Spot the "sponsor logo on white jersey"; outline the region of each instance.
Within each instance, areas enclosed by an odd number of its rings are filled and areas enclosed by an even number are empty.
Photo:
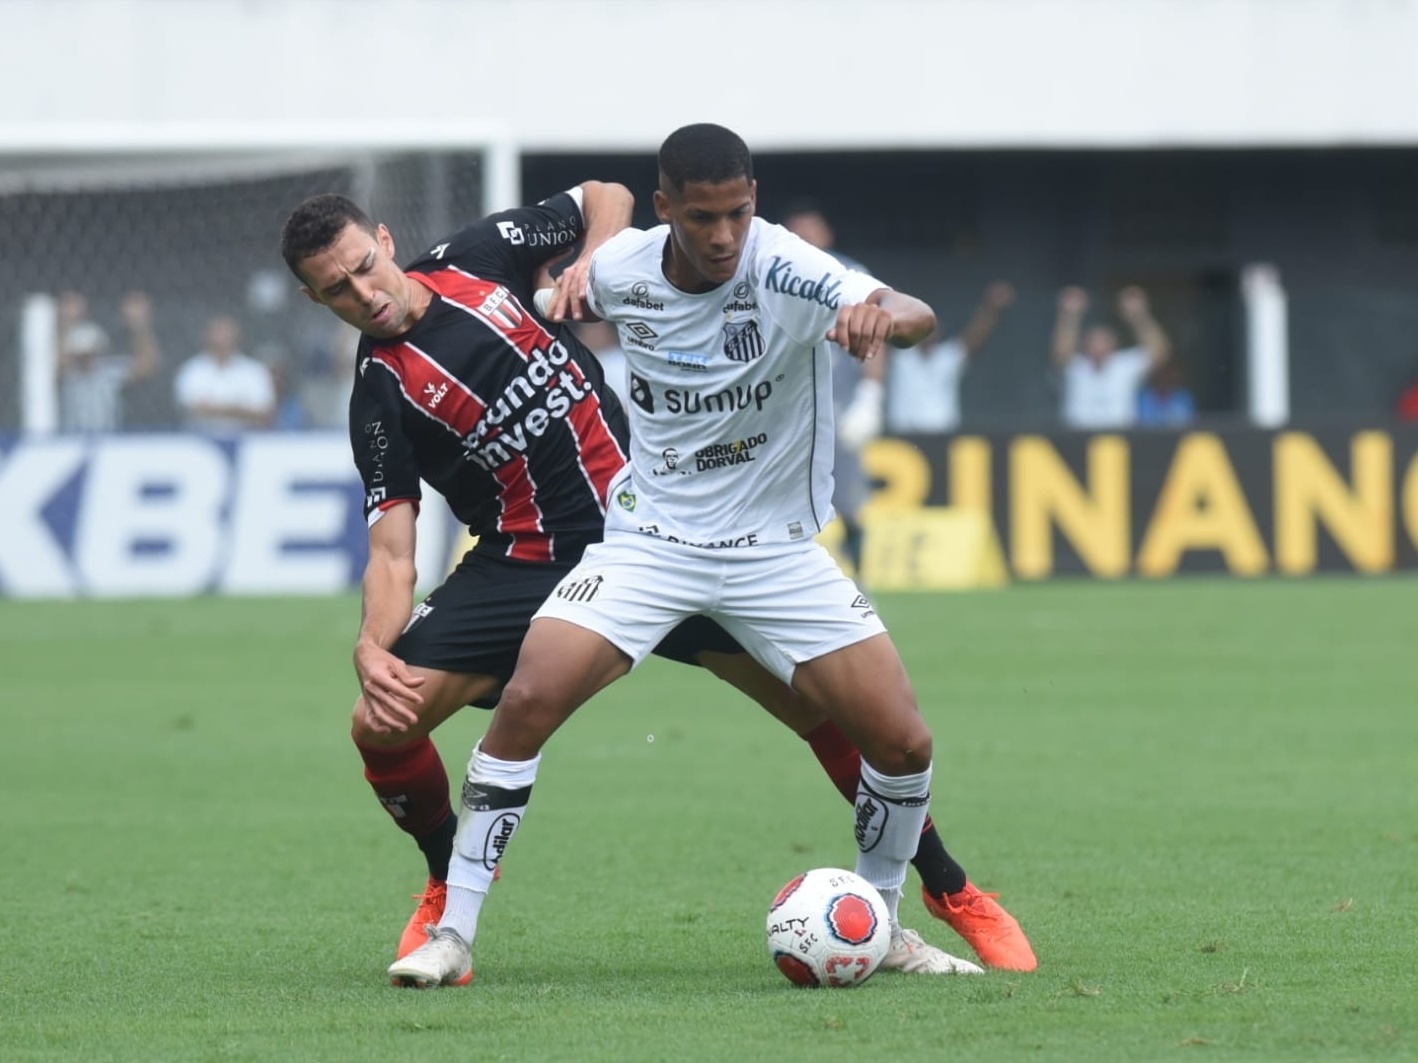
[[[663,302],[649,300],[649,284],[642,281],[636,283],[632,286],[630,294],[622,299],[622,304],[644,310],[662,311],[666,308]]]
[[[670,351],[666,353],[666,360],[669,367],[690,372],[707,372],[709,368],[710,356],[687,352]]]
[[[792,263],[780,256],[774,255],[764,277],[763,286],[771,291],[817,303],[831,310],[839,309],[841,279],[831,273],[825,273],[814,281],[799,276],[794,272]]]
[[[754,450],[765,443],[769,438],[767,433],[760,433],[753,436],[728,443],[712,444],[695,452],[696,470],[703,471],[747,463],[755,460]]]
[[[693,415],[701,413],[714,414],[732,413],[753,407],[757,411],[761,411],[773,392],[772,381],[762,380],[752,384],[733,385],[717,391],[706,391],[666,388],[664,394],[667,412]]]

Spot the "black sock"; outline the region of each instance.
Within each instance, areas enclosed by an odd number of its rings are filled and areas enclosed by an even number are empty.
[[[932,821],[928,818],[922,833],[916,854],[912,862],[920,876],[924,887],[933,897],[940,898],[957,892],[965,887],[967,880],[966,872],[947,851]]]
[[[842,518],[844,533],[842,548],[844,554],[851,564],[859,580],[864,540],[864,531],[863,526],[853,519]]]
[[[447,880],[457,825],[457,816],[450,812],[433,831],[423,835],[416,836],[415,840],[426,859],[430,878],[442,881]]]

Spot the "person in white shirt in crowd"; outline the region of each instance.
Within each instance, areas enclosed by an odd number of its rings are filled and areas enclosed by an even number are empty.
[[[578,337],[592,352],[600,363],[607,383],[624,406],[629,404],[627,362],[625,354],[621,347],[615,326],[608,322],[587,320],[575,324],[573,328]]]
[[[204,348],[186,361],[178,372],[175,382],[175,398],[187,428],[204,432],[225,433],[268,427],[276,413],[276,392],[273,377],[268,366],[240,351],[241,331],[238,322],[230,316],[221,315],[212,318],[207,325]]]
[[[1131,428],[1137,422],[1138,396],[1148,376],[1170,359],[1171,346],[1166,334],[1151,313],[1145,292],[1135,285],[1120,290],[1117,301],[1119,316],[1133,332],[1135,345],[1121,349],[1118,331],[1108,325],[1095,325],[1082,332],[1082,324],[1090,299],[1082,288],[1070,286],[1060,291],[1052,352],[1054,366],[1061,375],[1061,419],[1067,427],[1090,430],[1111,430]]]
[[[63,292],[58,303],[58,367],[61,427],[64,432],[91,433],[118,431],[123,425],[124,392],[127,387],[154,374],[161,367],[162,353],[153,327],[151,301],[145,293],[134,291],[124,297],[120,308],[128,334],[130,354],[111,354],[109,337],[103,328],[89,318],[87,300],[76,292]]]
[[[885,351],[866,363],[850,356],[839,345],[828,343],[831,356],[832,396],[835,414],[833,507],[844,528],[842,551],[860,579],[864,535],[859,514],[871,495],[871,482],[862,459],[865,446],[881,434],[884,418],[884,384],[891,359]],[[813,203],[802,201],[789,207],[782,219],[782,226],[812,246],[831,255],[847,269],[863,273],[870,272],[860,262],[837,251],[835,231],[823,212]]]
[[[887,378],[887,428],[892,434],[953,432],[960,424],[960,384],[969,361],[978,354],[995,330],[1003,314],[1015,299],[1015,289],[1006,282],[996,281],[987,288],[980,304],[959,334],[941,341],[938,329],[916,347],[894,353]]]

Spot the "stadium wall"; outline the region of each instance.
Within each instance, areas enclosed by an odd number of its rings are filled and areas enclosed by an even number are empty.
[[[6,499],[6,515],[0,533],[0,597],[34,598],[189,596],[201,594],[331,594],[358,587],[368,554],[362,485],[350,459],[348,437],[342,433],[272,433],[222,440],[191,434],[19,437],[0,439],[0,495]],[[431,494],[420,513],[417,563],[422,585],[435,585],[446,572],[455,530],[440,497]]]
[[[1418,30],[1418,5],[1408,0],[871,0],[474,0],[7,0],[0,46],[0,85],[7,105],[0,142],[69,127],[184,123],[268,125],[300,118],[379,125],[407,120],[413,96],[421,122],[498,120],[532,150],[645,150],[686,120],[719,120],[738,128],[757,150],[911,147],[1089,147],[1385,144],[1418,143],[1418,65],[1410,61]]]
[[[1112,434],[1070,432],[908,437],[876,441],[866,454],[867,467],[881,485],[871,505],[877,519],[923,507],[954,507],[990,515],[1013,577],[1028,580],[1065,576],[1164,578],[1187,573],[1305,576],[1318,572],[1382,573],[1418,567],[1418,428],[1351,424],[1288,430],[1146,431]]]
[[[1004,547],[1002,571],[1025,581],[1067,576],[1164,578],[1187,573],[1302,576],[1321,571],[1381,573],[1418,567],[1418,431],[1356,424],[1307,430],[928,436],[878,440],[867,452],[868,468],[879,484],[869,521],[888,526],[893,517],[941,507],[987,515]],[[14,438],[0,444],[0,492],[8,503],[0,544],[0,598],[189,596],[200,594],[330,594],[357,588],[368,551],[360,485],[341,433],[268,433],[223,441],[192,435]],[[437,582],[463,544],[436,495],[421,509],[418,565],[424,586]],[[909,556],[891,561],[898,574],[956,568],[954,558]],[[902,551],[955,550],[965,538],[899,536]]]

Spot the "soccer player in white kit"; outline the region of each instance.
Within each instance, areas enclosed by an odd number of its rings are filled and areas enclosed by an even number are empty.
[[[756,190],[748,148],[720,125],[692,125],[674,132],[661,147],[656,212],[665,224],[649,231],[626,230],[603,245],[592,260],[587,302],[596,314],[616,324],[629,362],[633,460],[611,485],[604,542],[590,547],[537,613],[486,734],[470,759],[443,917],[425,945],[391,966],[390,975],[408,985],[450,984],[467,976],[478,917],[495,869],[526,811],[543,744],[580,704],[643,660],[680,620],[700,613],[713,617],[767,668],[835,720],[863,753],[862,780],[855,804],[856,870],[882,892],[892,916],[892,948],[883,967],[928,973],[979,973],[980,967],[950,956],[900,928],[896,909],[929,805],[933,742],[902,662],[872,605],[814,538],[831,518],[833,422],[828,340],[860,359],[920,342],[936,324],[930,307],[838,262],[787,231],[755,218]]]

